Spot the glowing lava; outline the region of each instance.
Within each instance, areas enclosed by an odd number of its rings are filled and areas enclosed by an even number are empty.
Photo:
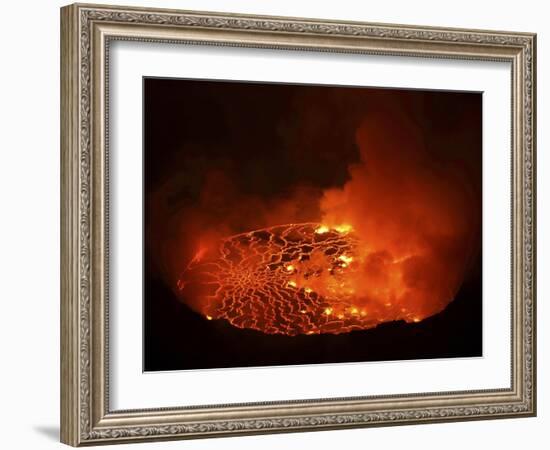
[[[364,250],[369,247],[362,243],[349,225],[329,227],[318,223],[304,223],[274,226],[225,238],[207,252],[201,247],[199,257],[193,258],[177,283],[180,296],[191,300],[208,320],[224,319],[236,327],[254,329],[265,333],[286,335],[331,333],[336,334],[371,328],[383,322],[401,320],[417,322],[435,312],[425,310],[422,304],[407,296],[408,288],[403,277],[403,268],[408,258],[393,261],[386,254],[376,267],[385,273],[385,283],[383,287],[375,283],[370,286],[364,286],[364,270],[373,268],[372,255]]]

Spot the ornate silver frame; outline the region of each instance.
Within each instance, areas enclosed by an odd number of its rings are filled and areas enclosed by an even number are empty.
[[[465,420],[532,416],[536,415],[535,263],[536,259],[535,164],[535,70],[536,34],[438,28],[334,21],[75,4],[61,9],[61,317],[61,441],[73,446],[167,439],[206,437]],[[506,61],[512,66],[512,325],[512,383],[508,389],[311,400],[149,410],[113,411],[109,408],[108,383],[108,358],[107,239],[108,199],[107,195],[108,119],[107,100],[109,43],[116,39],[337,52]]]

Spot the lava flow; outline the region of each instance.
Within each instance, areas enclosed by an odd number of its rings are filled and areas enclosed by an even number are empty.
[[[208,252],[201,248],[178,281],[178,288],[181,294],[197,298],[202,313],[208,320],[225,319],[236,327],[256,329],[265,333],[290,335],[330,333],[335,334],[375,327],[378,323],[398,320],[417,322],[424,317],[423,312],[403,296],[406,289],[400,276],[404,260],[383,262],[389,277],[385,287],[366,291],[356,284],[364,277],[359,276],[368,255],[361,254],[363,248],[350,225],[330,227],[316,223],[306,223],[275,226],[224,238]]]

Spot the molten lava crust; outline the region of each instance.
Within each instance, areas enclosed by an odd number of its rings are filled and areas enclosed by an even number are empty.
[[[397,320],[416,322],[428,316],[413,304],[407,304],[399,283],[402,261],[383,260],[388,275],[395,278],[388,289],[365,291],[357,283],[359,271],[364,270],[364,255],[358,254],[362,244],[350,226],[332,228],[316,223],[305,223],[275,226],[232,236],[221,240],[216,248],[198,252],[183,273],[177,284],[180,295],[198,305],[198,309],[208,320],[224,319],[236,327],[254,329],[265,333],[291,335],[328,333],[337,334],[376,327],[379,323]]]

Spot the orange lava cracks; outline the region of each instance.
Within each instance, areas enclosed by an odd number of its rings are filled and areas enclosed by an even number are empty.
[[[403,279],[402,270],[407,258],[392,260],[385,256],[370,254],[366,243],[360,241],[350,225],[329,227],[318,223],[304,223],[274,226],[225,238],[209,249],[201,248],[184,271],[177,284],[179,294],[194,305],[208,320],[223,319],[237,327],[253,329],[269,334],[289,335],[330,333],[337,334],[372,328],[381,323],[398,320],[417,322],[434,313],[407,299],[407,287]],[[372,258],[382,258],[385,283],[364,287],[365,268],[372,269]]]

